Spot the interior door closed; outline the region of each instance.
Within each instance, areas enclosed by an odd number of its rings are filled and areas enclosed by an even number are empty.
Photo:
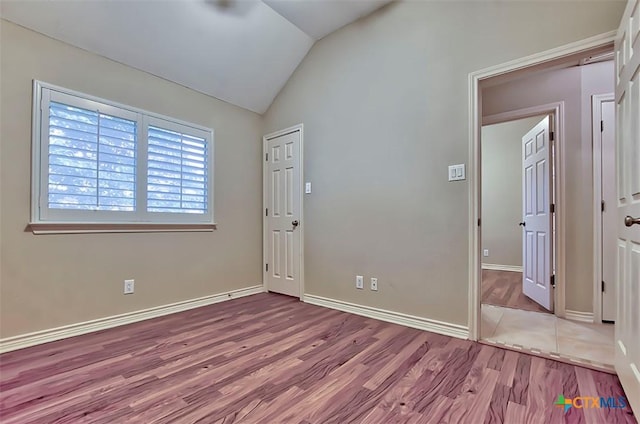
[[[617,264],[616,276],[618,284],[617,302],[617,313],[615,329],[615,368],[624,389],[627,399],[636,415],[640,413],[640,71],[640,0],[630,0],[623,15],[615,44],[616,72],[616,91],[615,95],[617,120],[616,132],[617,164]]]
[[[549,134],[549,117],[545,117],[522,138],[523,186],[523,220],[521,224],[523,228],[523,293],[530,298],[548,310],[553,311],[553,289],[551,285],[552,255],[552,238],[551,187],[551,150]]]
[[[266,201],[267,207],[265,211],[267,227],[265,246],[267,250],[266,279],[267,290],[300,298],[301,240],[301,165],[301,130],[296,130],[291,132],[266,140]]]
[[[602,321],[616,321],[616,282],[615,278],[616,258],[615,248],[616,244],[616,232],[618,217],[616,191],[616,173],[615,168],[616,164],[615,147],[615,105],[613,100],[601,102],[600,110],[601,114],[600,118],[601,124],[600,140],[601,156],[601,197],[604,204],[601,209],[602,269],[602,279],[603,283],[602,294]]]

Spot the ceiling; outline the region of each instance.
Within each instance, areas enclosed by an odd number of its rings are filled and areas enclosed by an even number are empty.
[[[318,40],[347,24],[369,14],[384,5],[390,2],[390,0],[261,0],[314,39]]]
[[[370,13],[392,0],[177,0],[169,1],[149,0],[143,1],[93,0],[78,1],[62,0],[1,0],[0,5],[0,17],[67,43],[177,83],[257,113],[264,113],[316,40],[357,19]]]

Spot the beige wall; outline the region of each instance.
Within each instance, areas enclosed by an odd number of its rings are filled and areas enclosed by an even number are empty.
[[[488,264],[515,266],[522,267],[522,229],[519,225],[523,218],[522,209],[522,137],[544,117],[540,116],[491,125],[483,126],[481,135],[482,145],[482,211],[481,215],[482,223],[482,249],[489,249],[489,257],[482,257],[482,262]]]
[[[266,133],[303,122],[305,126],[305,180],[313,182],[314,192],[305,197],[305,285],[308,293],[459,324],[467,325],[469,263],[468,182],[447,182],[447,165],[468,162],[468,73],[617,28],[624,2],[563,2],[468,2],[397,2],[318,41],[266,113]],[[355,274],[378,277],[379,291],[355,290]]]
[[[591,110],[591,95],[605,93],[613,91],[613,66],[611,62],[602,63],[547,72],[485,89],[482,94],[483,102],[483,112],[485,116],[564,100],[565,110],[565,139],[563,143],[563,154],[565,159],[566,195],[566,216],[572,218],[566,220],[566,309],[587,312],[593,311],[593,235],[591,230],[593,217]]]
[[[261,282],[261,152],[262,118],[258,115],[38,34],[1,20],[0,106],[2,111],[0,135],[1,156],[0,179],[1,248],[0,265],[0,337],[6,337],[247,287]],[[211,233],[95,234],[91,235],[35,235],[25,230],[30,214],[30,168],[32,79],[38,79],[64,87],[210,127],[215,128],[215,214],[219,229]],[[125,297],[122,293],[124,278],[136,279],[136,293]]]

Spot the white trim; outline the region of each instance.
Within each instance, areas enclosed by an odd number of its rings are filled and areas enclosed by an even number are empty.
[[[557,102],[540,105],[514,110],[512,110],[496,114],[482,117],[482,126],[490,125],[528,118],[534,116],[554,114],[558,109],[564,110],[564,101]]]
[[[602,215],[601,211],[602,193],[602,142],[600,120],[602,110],[602,102],[615,101],[615,93],[604,94],[593,95],[591,100],[592,104],[592,118],[593,178],[593,230],[594,238],[593,263],[594,267],[593,282],[593,320],[598,323],[602,321],[602,246]]]
[[[566,309],[565,312],[565,318],[569,320],[577,321],[581,322],[592,323],[594,322],[594,313],[590,312],[585,312],[570,310]]]
[[[468,333],[468,329],[466,326],[439,321],[382,309],[371,307],[313,295],[305,295],[302,300],[307,303],[358,315],[404,326],[440,334],[461,339],[467,339]]]
[[[262,158],[267,154],[267,142],[272,139],[298,131],[300,134],[300,150],[299,163],[300,169],[299,176],[300,198],[300,213],[298,231],[300,231],[300,269],[299,298],[303,301],[304,291],[304,243],[305,238],[304,235],[305,222],[304,215],[304,124],[300,123],[291,127],[268,134],[263,137],[263,147]],[[267,218],[264,212],[268,205],[267,168],[267,160],[262,160],[263,168],[263,205],[262,209],[263,235],[263,261],[262,265],[263,279],[265,290],[268,290],[267,284],[268,278],[267,272],[264,265],[268,263],[268,258],[267,229],[268,231]]]
[[[235,290],[227,292],[141,310],[59,327],[0,339],[0,353],[3,353],[41,344],[111,328],[184,311],[217,303],[241,297],[257,294],[265,291],[263,285],[257,285]]]
[[[576,54],[589,51],[598,48],[605,47],[611,43],[612,48],[618,31],[610,31],[548,50],[520,58],[504,63],[493,66],[471,73],[470,76],[478,80],[478,81],[524,69],[539,65]]]
[[[479,150],[481,123],[481,111],[479,82],[483,80],[518,70],[525,69],[551,61],[611,44],[615,40],[616,30],[602,34],[532,55],[470,73],[468,78],[469,90],[468,96],[469,118],[468,124],[469,132],[469,171],[468,175],[470,187],[468,203],[469,211],[468,223],[471,233],[469,239],[469,290],[468,317],[469,339],[478,340],[480,335],[479,326],[481,321],[479,288],[481,265],[480,229],[478,223],[480,216],[480,183]],[[556,301],[564,303],[564,294],[556,293]],[[558,240],[558,246],[564,245],[564,239],[560,240],[560,234]],[[560,222],[560,214],[556,217]],[[559,262],[565,258],[558,258]]]
[[[507,271],[512,272],[523,272],[523,267],[521,266],[505,265],[496,264],[482,263],[482,269],[485,270]]]
[[[173,223],[142,223],[102,222],[87,222],[79,223],[57,222],[48,222],[46,223],[29,223],[29,229],[35,234],[76,234],[99,233],[134,233],[157,232],[209,232],[213,231],[217,228],[217,224],[203,224],[193,223],[189,224]]]

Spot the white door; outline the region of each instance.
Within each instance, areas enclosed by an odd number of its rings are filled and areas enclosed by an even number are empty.
[[[604,203],[601,208],[602,262],[602,321],[616,321],[616,286],[615,282],[616,252],[617,205],[616,194],[616,175],[615,168],[616,164],[615,143],[615,105],[613,99],[600,102],[600,117],[596,117],[601,123],[600,139],[599,141],[601,165],[601,198]]]
[[[618,293],[617,314],[615,329],[615,367],[629,402],[636,415],[640,413],[640,167],[640,24],[640,0],[629,0],[619,28],[615,45],[616,67],[616,104],[617,124],[616,128],[618,213],[617,222],[617,260],[616,273]]]
[[[551,171],[551,155],[549,117],[545,117],[522,138],[523,182],[523,237],[523,293],[530,298],[548,310],[553,311],[553,288],[551,284],[552,254]]]
[[[301,166],[301,126],[265,138],[265,240],[264,244],[265,252],[265,281],[267,290],[296,297],[301,297],[301,227],[302,223]]]

